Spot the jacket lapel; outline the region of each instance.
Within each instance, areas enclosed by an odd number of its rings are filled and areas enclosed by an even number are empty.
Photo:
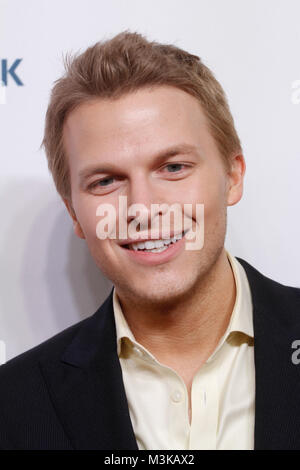
[[[245,269],[248,279],[252,296],[253,308],[254,344],[256,392],[255,401],[255,449],[300,449],[300,365],[295,365],[292,360],[292,355],[294,351],[291,346],[294,340],[300,339],[300,300],[299,289],[292,288],[278,283],[264,276],[243,259],[237,258]]]
[[[40,359],[41,370],[48,387],[55,408],[62,425],[74,449],[133,450],[138,449],[131,422],[122,377],[122,373],[116,349],[116,337],[111,290],[110,295],[96,313],[86,320],[59,360]]]

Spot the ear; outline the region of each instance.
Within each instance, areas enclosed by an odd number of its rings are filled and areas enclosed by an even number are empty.
[[[231,163],[231,169],[228,174],[228,178],[227,201],[227,206],[232,206],[239,202],[242,197],[243,193],[243,184],[244,176],[246,169],[246,165],[245,160],[242,154],[237,154],[232,158]]]
[[[63,197],[63,201],[73,221],[73,226],[74,232],[79,238],[84,239],[85,239],[85,236],[83,231],[78,221],[74,210],[72,204],[68,199],[64,198]]]

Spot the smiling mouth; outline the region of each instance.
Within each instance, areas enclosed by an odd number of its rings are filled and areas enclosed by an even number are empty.
[[[138,252],[151,253],[160,253],[167,250],[171,246],[175,244],[179,241],[184,237],[188,230],[185,230],[180,234],[173,237],[169,239],[149,240],[142,242],[137,242],[124,245],[121,247],[129,250]]]

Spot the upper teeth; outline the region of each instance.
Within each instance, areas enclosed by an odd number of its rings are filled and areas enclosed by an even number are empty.
[[[133,243],[129,244],[129,248],[130,248],[136,251],[140,249],[149,249],[160,248],[171,243],[176,243],[176,241],[182,238],[182,233],[177,235],[176,235],[172,238],[169,239],[151,240],[144,242]]]

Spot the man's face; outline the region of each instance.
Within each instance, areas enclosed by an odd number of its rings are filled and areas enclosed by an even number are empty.
[[[85,238],[90,252],[99,268],[114,284],[118,294],[133,301],[155,303],[169,302],[191,294],[214,265],[223,251],[226,231],[227,206],[237,203],[242,194],[242,177],[245,170],[243,156],[235,157],[232,174],[226,173],[216,144],[208,128],[207,120],[197,99],[175,87],[161,86],[154,88],[144,88],[115,100],[95,99],[79,106],[69,114],[64,127],[64,143],[70,168],[73,215],[68,200],[64,201],[74,221],[74,230],[79,237]],[[162,253],[144,253],[133,251],[121,245],[125,241],[119,239],[118,227],[119,221],[119,196],[127,196],[127,206],[137,203],[143,204],[146,210],[139,217],[149,225],[140,226],[141,235],[153,226],[155,216],[158,220],[162,216],[151,211],[151,204],[181,204],[183,221],[195,231],[197,227],[196,204],[204,204],[204,246],[197,250],[185,250],[185,238],[171,245]],[[95,211],[100,204],[108,204],[115,207],[117,218],[117,238],[98,239],[95,227],[100,220]],[[193,211],[184,216],[184,204],[192,204]],[[170,233],[178,231],[171,218]],[[128,216],[125,220],[125,226],[129,225],[133,217]],[[163,158],[163,154],[176,147],[178,152],[171,152]],[[89,170],[99,168],[96,173]]]

